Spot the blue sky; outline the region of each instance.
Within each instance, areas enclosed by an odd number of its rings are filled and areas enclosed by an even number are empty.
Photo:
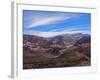
[[[70,33],[82,33],[86,34],[86,33],[90,34],[91,18],[91,14],[89,13],[83,13],[67,12],[62,12],[46,11],[41,11],[27,10],[23,10],[23,30],[25,34],[38,35],[38,36],[49,37],[61,34]]]

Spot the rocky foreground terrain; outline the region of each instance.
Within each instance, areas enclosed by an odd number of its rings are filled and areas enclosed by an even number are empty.
[[[78,34],[66,34],[53,37],[46,38],[32,35],[28,35],[24,34],[23,37],[23,69],[29,69],[46,68],[51,68],[62,67],[66,67],[83,66],[90,66],[91,64],[91,46],[90,35],[86,34],[76,33]]]

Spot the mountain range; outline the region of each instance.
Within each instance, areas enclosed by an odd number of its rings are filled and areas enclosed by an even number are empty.
[[[81,65],[90,65],[90,55],[91,57],[90,51],[91,47],[90,42],[91,44],[91,38],[90,40],[91,36],[88,34],[77,33],[73,34],[67,34],[59,35],[52,37],[42,37],[34,35],[31,35],[23,34],[23,52],[24,56],[23,54],[24,59],[23,57],[24,69],[29,68],[29,65],[28,65],[30,62],[32,66],[33,65],[35,66],[33,67],[33,66],[30,67],[32,68],[37,68],[37,66],[39,66],[38,61],[41,64],[39,68],[41,68],[45,67],[45,65],[48,67],[55,67],[57,65],[58,67],[62,67],[59,65],[63,65],[64,66],[66,64],[66,66],[70,66]],[[76,61],[75,60],[79,60],[82,59],[83,62],[81,62],[79,64],[76,62],[80,62],[79,61],[74,62]],[[48,62],[48,66],[46,64],[47,64],[48,60],[49,61],[53,64],[49,66],[49,64]],[[66,63],[66,60],[73,61],[72,64],[68,62]],[[52,63],[56,61],[60,61],[57,63],[57,62],[54,64]],[[42,63],[42,59],[44,63],[43,65]],[[63,60],[65,63],[62,63]],[[72,57],[75,57],[75,59],[74,61],[74,58]],[[27,62],[28,67],[26,65]],[[39,60],[37,60],[38,58]],[[40,59],[41,61],[39,61]],[[35,64],[37,65],[35,65],[33,64]],[[69,57],[71,58],[68,58]]]

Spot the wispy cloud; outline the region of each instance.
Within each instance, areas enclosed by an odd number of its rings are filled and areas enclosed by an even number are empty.
[[[45,18],[40,18],[40,20],[33,20],[33,22],[27,27],[30,28],[35,27],[43,25],[47,25],[55,22],[59,20],[60,19],[62,18],[60,17],[55,17],[57,16],[53,17],[49,17]]]
[[[90,30],[90,25],[79,25],[75,26],[69,26],[65,27],[65,26],[61,28],[58,28],[50,30],[50,32],[57,32],[66,31],[70,32],[68,31],[75,31],[84,30],[82,31],[86,30]],[[78,26],[78,27],[77,28],[77,26]]]
[[[37,19],[33,19],[30,25],[26,27],[28,28],[32,28],[40,26],[45,25],[56,23],[63,20],[67,20],[72,18],[75,17],[79,17],[81,15],[75,14],[68,15],[62,14],[64,15],[60,15],[50,16],[45,16],[47,17],[43,16],[44,17],[40,16],[37,16]],[[35,15],[35,17],[36,17],[36,16]]]

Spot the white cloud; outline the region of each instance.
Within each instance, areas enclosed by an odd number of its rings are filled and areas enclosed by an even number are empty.
[[[27,26],[27,28],[31,28],[40,26],[45,25],[52,24],[66,19],[66,20],[71,18],[79,16],[80,15],[74,14],[72,15],[62,15],[48,16],[44,17],[40,16],[38,17],[37,15],[37,19],[35,15],[35,19],[33,19],[33,20],[29,26]]]
[[[32,31],[27,32],[29,31],[25,32],[25,34],[34,35],[42,37],[51,37],[63,34],[67,33],[65,32],[47,32],[35,31],[30,32]]]
[[[70,31],[66,31],[56,32],[48,32],[36,31],[29,31],[25,32],[25,34],[32,35],[34,35],[42,37],[52,37],[64,34],[70,34],[77,33],[81,33],[90,34],[90,31],[82,31],[84,30],[78,31],[72,31],[68,30]]]
[[[38,26],[45,25],[46,23],[46,25],[54,22],[58,20],[60,18],[58,17],[48,17],[46,18],[42,18],[39,20],[33,21],[29,27],[27,28],[37,27]]]

